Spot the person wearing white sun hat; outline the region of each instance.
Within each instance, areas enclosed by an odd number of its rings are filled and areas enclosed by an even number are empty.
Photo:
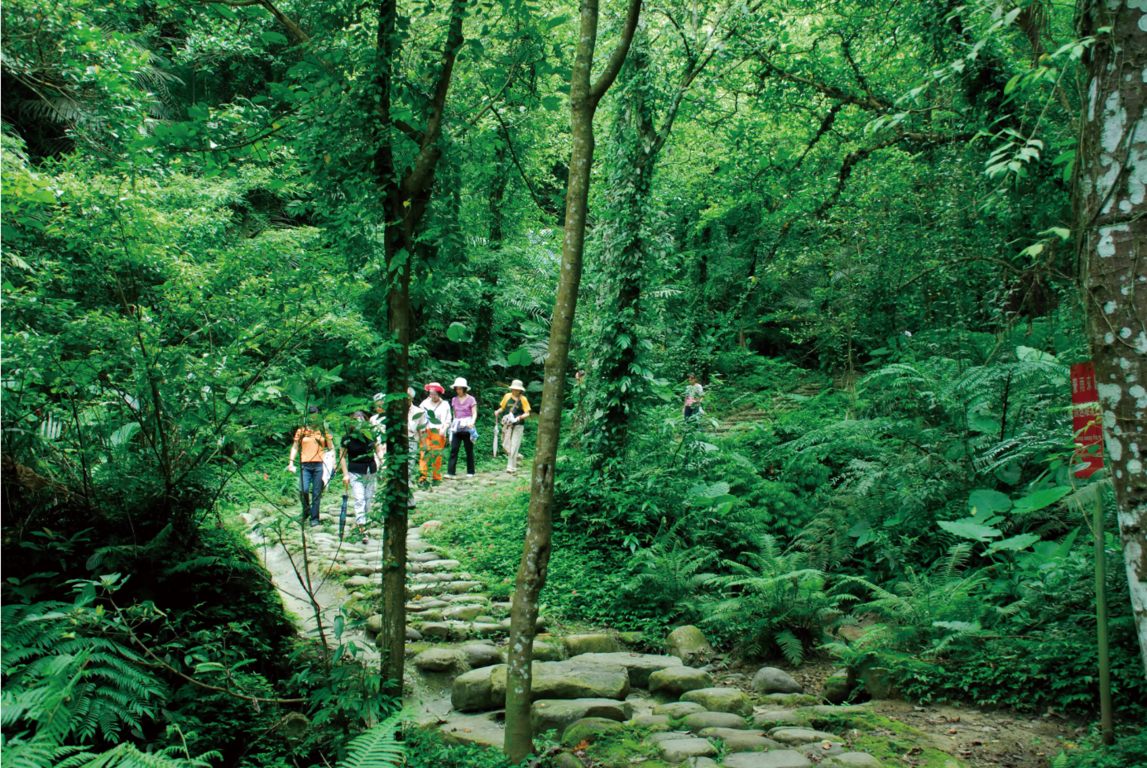
[[[476,399],[468,393],[470,388],[465,378],[457,377],[452,386],[456,394],[450,401],[454,417],[451,426],[451,445],[446,479],[455,479],[459,452],[462,445],[466,445],[467,477],[473,477],[475,473],[474,444],[477,438],[475,428],[478,408]]]
[[[525,387],[521,381],[515,378],[510,385],[510,391],[502,398],[499,409],[494,414],[496,418],[505,412],[501,419],[503,426],[503,448],[507,455],[508,463],[506,471],[511,474],[517,471],[518,455],[521,441],[524,430],[524,420],[530,416],[531,410],[530,404],[524,395]]]

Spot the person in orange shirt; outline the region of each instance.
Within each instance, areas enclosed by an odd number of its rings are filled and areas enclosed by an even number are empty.
[[[305,514],[309,511],[311,526],[318,526],[323,483],[324,466],[323,461],[325,451],[333,449],[333,436],[324,428],[320,409],[313,405],[308,408],[306,424],[296,430],[294,437],[287,468],[291,472],[295,472],[295,459],[301,452],[300,496]]]

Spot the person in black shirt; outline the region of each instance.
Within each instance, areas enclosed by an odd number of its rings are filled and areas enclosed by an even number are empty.
[[[366,528],[367,516],[370,510],[377,484],[377,476],[382,458],[382,446],[367,429],[366,413],[357,410],[353,415],[355,421],[356,429],[343,437],[340,448],[340,466],[342,471],[344,486],[349,488],[354,498],[355,521],[363,543],[367,543]]]

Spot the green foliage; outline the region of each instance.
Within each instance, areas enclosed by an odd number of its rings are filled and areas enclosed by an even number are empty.
[[[1101,744],[1093,737],[1092,743],[1060,751],[1051,761],[1051,768],[1123,768],[1127,766],[1147,765],[1147,729],[1140,728],[1116,740],[1115,744],[1109,747]]]
[[[406,765],[412,768],[437,768],[441,766],[457,766],[461,768],[518,768],[532,762],[526,759],[517,764],[510,762],[504,753],[496,749],[490,749],[474,744],[451,744],[439,733],[418,729],[411,729],[405,735]]]
[[[141,721],[155,716],[168,691],[144,666],[146,660],[103,633],[108,629],[102,615],[91,608],[96,586],[90,583],[71,606],[63,603],[6,604],[1,611],[5,629],[0,673],[4,676],[4,727],[35,725],[35,733],[48,732],[58,745],[71,735],[81,744],[100,738],[112,743],[119,740],[125,729],[139,728]],[[105,584],[113,584],[117,577],[109,577]]]
[[[346,747],[347,754],[338,764],[339,768],[395,768],[404,762],[405,751],[402,742],[396,739],[396,732],[407,715],[403,712],[398,712],[354,738]]]
[[[705,624],[713,628],[718,638],[738,638],[741,649],[749,655],[760,656],[779,651],[790,663],[799,664],[812,649],[822,644],[827,630],[837,623],[850,596],[831,594],[825,590],[826,576],[823,572],[805,566],[806,556],[800,552],[782,553],[777,540],[765,534],[760,540],[758,552],[745,552],[742,561],[724,561],[730,574],[709,577],[708,582],[714,589],[714,595],[702,608]]]

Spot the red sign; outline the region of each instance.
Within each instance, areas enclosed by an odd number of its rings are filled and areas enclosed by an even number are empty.
[[[1077,477],[1086,478],[1103,468],[1103,440],[1100,410],[1093,366],[1091,362],[1071,365],[1072,398],[1073,408],[1073,428],[1077,447],[1075,454],[1077,461],[1086,465],[1075,472]]]

